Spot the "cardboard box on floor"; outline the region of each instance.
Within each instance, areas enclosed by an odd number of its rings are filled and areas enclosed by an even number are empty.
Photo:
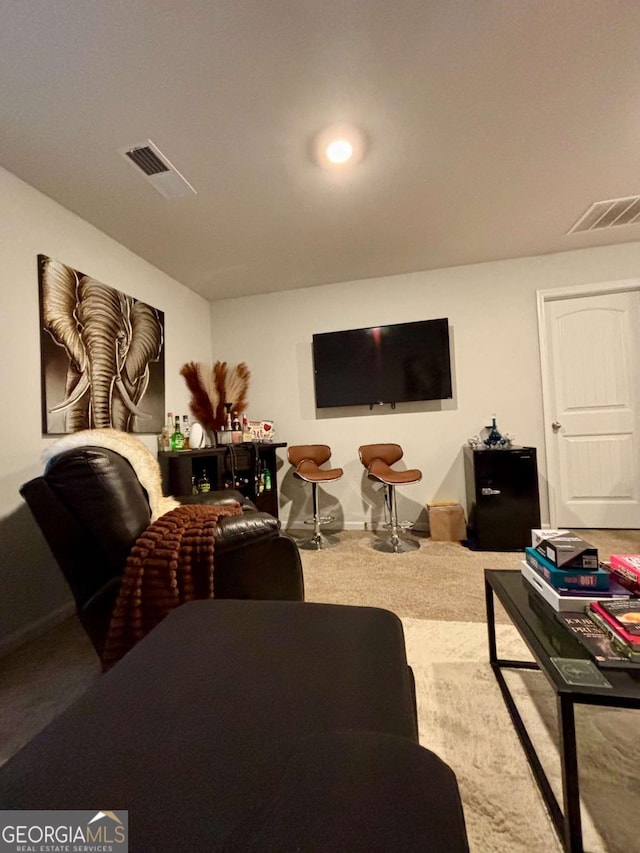
[[[427,505],[431,540],[437,541],[461,541],[467,538],[466,520],[462,506],[456,502],[434,502]]]

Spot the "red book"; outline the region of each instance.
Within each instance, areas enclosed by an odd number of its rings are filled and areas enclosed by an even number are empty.
[[[640,555],[611,555],[610,561],[611,575],[616,581],[635,594],[640,594]]]
[[[599,601],[590,603],[589,608],[603,620],[633,649],[640,650],[640,601],[622,601],[614,603],[628,605],[623,609],[616,608],[612,610],[613,601],[604,603]]]

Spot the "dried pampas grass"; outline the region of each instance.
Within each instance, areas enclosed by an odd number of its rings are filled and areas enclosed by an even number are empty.
[[[234,411],[242,412],[247,408],[247,401],[246,397],[250,378],[250,373],[245,363],[241,363],[227,371],[225,387],[225,403],[233,403]]]
[[[242,362],[229,370],[227,363],[218,361],[212,367],[200,362],[191,362],[184,364],[179,373],[184,377],[191,394],[190,409],[195,419],[210,431],[221,429],[225,422],[225,403],[232,404],[234,411],[243,411],[248,406],[247,395],[251,373],[246,364]]]

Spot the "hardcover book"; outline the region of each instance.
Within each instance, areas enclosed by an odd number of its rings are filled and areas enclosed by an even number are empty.
[[[607,630],[598,627],[594,620],[588,627],[582,620],[589,619],[589,615],[583,611],[569,612],[556,612],[532,589],[529,595],[529,603],[532,609],[544,622],[553,623],[554,627],[560,625],[564,630],[550,629],[546,634],[551,645],[561,658],[576,657],[573,646],[576,641],[599,667],[614,669],[631,669],[640,668],[640,655],[636,659],[627,651],[618,648]],[[568,624],[564,621],[567,617],[580,620],[579,623],[572,622]],[[593,630],[601,632],[601,637],[593,636]],[[588,630],[578,630],[582,627]],[[604,638],[605,642],[600,641]]]
[[[640,664],[640,649],[635,647],[624,639],[618,632],[616,628],[599,613],[591,609],[592,604],[587,612],[591,619],[608,634],[616,648],[622,652],[632,661]]]
[[[540,574],[555,588],[562,591],[575,590],[609,590],[609,574],[599,567],[594,570],[587,571],[578,569],[561,569],[551,563],[536,549],[528,546],[525,550],[525,558],[527,563]]]
[[[594,622],[588,614],[577,612],[556,612],[555,615],[558,620],[582,645],[599,665],[615,667],[621,664],[629,664],[629,657],[615,647],[606,631]]]
[[[640,642],[640,600],[635,599],[624,601],[616,601],[600,602],[602,611],[612,619],[621,631],[625,631],[630,635],[638,638],[638,642]]]
[[[640,594],[640,555],[612,555],[610,559],[611,575],[618,582],[635,594]]]

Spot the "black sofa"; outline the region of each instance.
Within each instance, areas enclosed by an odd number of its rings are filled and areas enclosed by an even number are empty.
[[[277,601],[201,600],[179,606],[81,698],[0,769],[0,809],[128,810],[130,852],[178,851],[307,851],[314,853],[372,851],[463,853],[469,849],[455,774],[436,755],[418,744],[412,676],[407,664],[401,623],[393,613],[374,608]]]
[[[143,486],[127,458],[109,447],[88,445],[54,453],[47,463],[43,475],[24,484],[20,489],[71,589],[79,617],[98,653],[102,651],[113,609],[120,587],[127,556],[140,534],[149,526],[152,516],[149,493]],[[215,557],[215,598],[303,600],[304,594],[301,559],[295,542],[280,530],[279,521],[268,513],[261,512],[239,492],[223,490],[181,501],[218,504],[238,499],[243,508],[243,515],[222,517],[217,527]],[[159,468],[153,455],[142,446],[142,453],[150,455],[151,474],[160,482]],[[132,440],[123,443],[123,454]]]

